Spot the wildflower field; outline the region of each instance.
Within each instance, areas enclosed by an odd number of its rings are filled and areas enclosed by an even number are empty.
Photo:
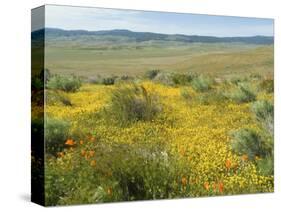
[[[59,205],[157,199],[228,195],[267,192],[273,192],[273,78],[269,75],[251,75],[238,78],[220,79],[207,75],[190,73],[181,74],[152,70],[141,76],[135,78],[125,77],[115,77],[111,80],[103,79],[99,82],[88,82],[74,76],[50,75],[45,91],[46,95],[45,110],[46,119],[45,128],[45,146],[46,150],[45,163],[45,179],[46,205]],[[41,107],[33,106],[33,117],[39,116],[43,112]]]
[[[46,5],[44,15],[34,19],[39,21],[44,16],[43,28],[33,30],[31,34],[32,43],[31,111],[32,201],[41,205],[50,206],[145,200],[186,198],[249,194],[274,192],[274,19],[267,19],[160,12],[153,12]]]

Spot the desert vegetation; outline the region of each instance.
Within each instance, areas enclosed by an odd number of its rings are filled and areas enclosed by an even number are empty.
[[[274,99],[273,54],[271,45],[219,43],[183,43],[176,41],[157,41],[124,42],[105,45],[102,39],[93,37],[94,43],[90,44],[83,40],[77,40],[77,46],[73,46],[70,38],[60,37],[46,43],[46,63],[48,67],[32,78],[33,93],[45,93],[44,108],[38,103],[44,100],[33,98],[32,105],[32,113],[34,129],[39,126],[45,127],[45,171],[44,180],[46,205],[61,205],[175,198],[244,194],[274,191]],[[44,115],[46,120],[37,119]],[[37,134],[43,133],[37,130]]]

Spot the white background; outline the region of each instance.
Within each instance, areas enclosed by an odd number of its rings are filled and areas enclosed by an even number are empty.
[[[29,202],[30,196],[30,21],[31,8],[48,3],[73,5],[106,7],[161,11],[182,12],[224,15],[259,17],[275,18],[275,109],[280,108],[280,80],[281,50],[280,46],[281,30],[281,8],[278,4],[279,0],[97,0],[93,1],[87,0],[34,0],[30,1],[2,0],[0,7],[0,28],[1,32],[0,47],[1,54],[0,65],[0,186],[0,211],[11,211],[22,210],[35,211],[44,210],[44,208]],[[87,211],[144,211],[148,210],[177,211],[233,211],[249,210],[254,211],[276,211],[281,200],[280,177],[280,114],[280,110],[275,110],[275,194],[267,194],[221,197],[174,200],[160,201],[151,201],[128,203],[107,204],[52,208],[47,210],[65,211],[63,210],[74,211],[80,210]]]

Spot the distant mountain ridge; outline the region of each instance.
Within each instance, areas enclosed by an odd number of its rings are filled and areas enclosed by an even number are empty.
[[[45,37],[66,37],[89,36],[116,36],[125,37],[133,40],[137,42],[140,42],[153,40],[170,41],[174,41],[190,43],[227,43],[231,42],[232,43],[236,42],[250,44],[265,44],[269,45],[274,43],[274,36],[262,36],[240,37],[226,37],[204,36],[194,35],[172,34],[167,34],[147,32],[136,32],[124,29],[104,30],[97,31],[77,30],[66,30],[55,28],[46,28],[31,32],[31,39],[37,39],[42,38],[45,30]]]

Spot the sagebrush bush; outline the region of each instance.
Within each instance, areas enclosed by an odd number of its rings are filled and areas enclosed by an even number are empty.
[[[66,76],[60,75],[56,75],[52,77],[51,77],[47,84],[47,87],[50,89],[62,90],[66,92],[74,92],[78,91],[82,84],[81,79],[78,77],[72,75]]]
[[[161,71],[156,69],[154,70],[149,70],[145,73],[145,77],[151,80],[155,78],[160,72]]]
[[[153,119],[161,109],[160,103],[156,95],[147,91],[145,87],[139,85],[134,84],[130,84],[126,85],[121,85],[111,93],[111,111],[120,123],[125,124],[132,121],[136,121],[141,120],[148,121]]]
[[[212,88],[213,82],[210,78],[206,76],[201,75],[199,76],[194,78],[191,83],[192,88],[196,91],[200,92],[204,92],[210,90]]]
[[[265,129],[273,136],[274,130],[274,108],[273,104],[268,101],[264,100],[259,100],[261,101],[257,101],[252,104],[251,109],[255,115],[256,120],[260,122]]]
[[[240,130],[233,132],[232,136],[231,147],[233,151],[237,154],[242,155],[247,155],[251,161],[252,160],[255,159],[256,156],[261,157],[265,157],[272,154],[272,144],[266,140],[262,138],[262,136],[257,132],[252,129],[240,129]]]
[[[110,77],[106,77],[102,78],[102,84],[107,85],[114,85],[115,84],[115,80],[118,78],[116,76],[112,76]]]
[[[259,87],[261,91],[266,91],[268,93],[273,93],[274,91],[274,80],[272,79],[266,79],[262,80],[259,84]]]
[[[124,200],[136,200],[169,198],[176,195],[179,190],[176,183],[173,182],[178,182],[181,176],[188,173],[188,169],[185,165],[185,170],[181,170],[176,157],[169,154],[163,149],[163,144],[153,144],[144,143],[140,144],[135,144],[131,145],[125,144],[118,144],[104,150],[107,153],[117,160],[111,168],[112,174],[118,183],[121,191],[123,201]],[[106,161],[101,161],[101,163],[106,164]],[[103,156],[103,160],[107,160]]]
[[[257,100],[256,99],[256,94],[254,90],[249,84],[243,83],[239,83],[235,89],[230,91],[230,93],[226,94],[227,97],[232,100],[238,103],[245,103],[253,101]]]
[[[186,72],[188,73],[185,73],[186,80],[189,82],[191,82],[191,81],[199,76],[198,73],[190,72]]]
[[[46,153],[54,155],[56,155],[56,153],[62,151],[63,147],[64,149],[64,144],[67,139],[69,135],[69,130],[70,124],[67,122],[62,120],[50,118],[48,118],[46,119],[45,128],[45,143]]]
[[[176,85],[189,85],[193,79],[197,77],[197,74],[193,73],[189,72],[191,73],[174,73],[172,76],[173,83]]]

